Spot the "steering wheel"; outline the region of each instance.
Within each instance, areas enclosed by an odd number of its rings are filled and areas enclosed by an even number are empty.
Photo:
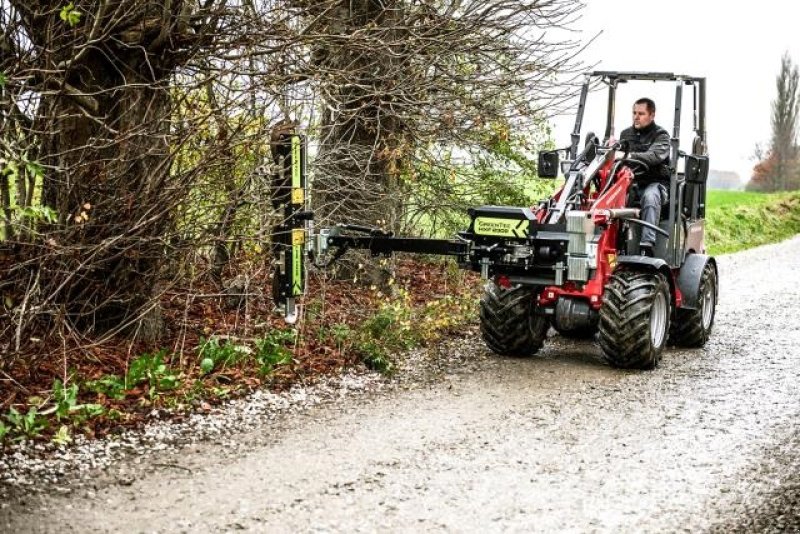
[[[635,175],[639,175],[644,174],[649,171],[649,166],[643,162],[639,160],[631,158],[624,158],[620,160],[624,165],[628,166]]]

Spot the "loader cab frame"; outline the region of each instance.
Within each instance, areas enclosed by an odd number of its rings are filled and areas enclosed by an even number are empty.
[[[587,74],[581,89],[578,108],[568,153],[569,159],[574,160],[578,155],[587,97],[591,89],[599,84],[607,87],[606,123],[603,138],[603,145],[615,136],[615,122],[618,85],[631,81],[647,81],[673,83],[675,87],[674,121],[670,139],[670,177],[668,211],[666,218],[669,234],[664,252],[666,261],[673,267],[681,265],[687,253],[704,252],[703,232],[706,198],[706,185],[709,167],[707,149],[706,114],[706,78],[666,73],[626,72],[610,71],[595,71]],[[688,86],[693,92],[693,120],[692,129],[694,137],[690,154],[680,151],[681,125],[684,91]],[[681,160],[683,164],[683,172],[679,172]]]

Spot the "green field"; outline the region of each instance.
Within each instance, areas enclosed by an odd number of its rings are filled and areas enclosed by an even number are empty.
[[[762,193],[714,190],[707,193],[707,229],[706,238],[709,254],[724,254],[768,243],[776,242],[800,233],[800,191],[768,194]]]

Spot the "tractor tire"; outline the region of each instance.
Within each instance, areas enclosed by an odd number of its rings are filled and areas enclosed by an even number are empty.
[[[675,319],[671,325],[670,336],[670,342],[673,346],[692,348],[698,348],[703,347],[709,338],[714,324],[715,311],[718,294],[717,274],[712,264],[708,263],[704,268],[701,278],[698,294],[700,298],[700,306],[698,310],[682,309],[677,309]]]
[[[600,315],[599,342],[606,361],[614,367],[629,369],[652,369],[657,366],[668,337],[671,300],[668,282],[661,273],[624,270],[613,273],[605,289]]]
[[[518,286],[506,289],[490,281],[485,287],[480,306],[480,324],[482,336],[488,347],[498,355],[523,357],[534,355],[542,346],[550,325],[548,318],[534,313],[535,293],[529,286]]]

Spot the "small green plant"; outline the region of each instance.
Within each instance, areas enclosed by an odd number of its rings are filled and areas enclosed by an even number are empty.
[[[128,371],[125,378],[125,389],[128,390],[144,382],[148,383],[148,395],[151,400],[161,392],[173,389],[179,384],[179,376],[173,372],[163,360],[166,353],[165,349],[153,354],[146,353],[131,361]]]
[[[212,387],[211,391],[213,395],[221,399],[224,399],[230,396],[231,390],[229,387],[224,387],[220,386],[218,387]]]
[[[40,412],[43,415],[55,414],[57,421],[68,419],[78,424],[87,418],[95,417],[102,414],[105,410],[103,406],[98,404],[78,404],[79,385],[74,383],[69,386],[65,386],[59,379],[55,379],[53,385],[53,394],[54,406]]]
[[[74,383],[66,388],[61,380],[55,379],[53,389],[55,403],[55,414],[58,421],[65,418],[81,407],[77,403],[78,389],[78,385]]]
[[[82,16],[81,12],[77,11],[73,2],[71,2],[63,7],[60,11],[59,15],[62,21],[66,22],[69,26],[73,27],[77,25],[80,21]]]
[[[206,340],[201,338],[198,353],[200,360],[201,373],[205,375],[210,373],[214,370],[240,361],[245,356],[252,352],[249,347],[232,343],[228,340],[222,342],[216,337],[212,337]]]
[[[376,314],[364,323],[364,329],[372,338],[380,338],[390,333],[390,329],[398,324],[398,320],[392,310],[388,309],[383,309]]]
[[[386,375],[391,374],[394,370],[394,366],[387,354],[386,349],[373,340],[369,340],[358,344],[356,348],[359,353],[364,364],[370,369]]]
[[[7,435],[9,434],[10,430],[10,428],[1,421],[0,422],[0,443],[2,443]]]
[[[2,88],[6,85],[7,81],[7,77],[6,76],[3,72],[0,72],[0,88]]]
[[[127,373],[121,378],[116,375],[106,375],[99,379],[86,382],[86,387],[90,390],[117,400],[125,398],[126,392],[145,382],[148,384],[148,395],[151,400],[160,393],[176,388],[180,382],[180,376],[173,371],[164,361],[166,349],[153,354],[146,353],[141,355],[130,362]],[[89,411],[93,411],[96,405],[83,405],[90,406]]]
[[[97,393],[113,399],[120,400],[124,398],[126,387],[125,380],[115,375],[108,375],[96,380],[86,382],[86,388]]]
[[[72,438],[69,427],[66,425],[61,425],[59,429],[53,437],[51,441],[59,445],[64,445],[68,444],[72,442]]]
[[[262,375],[270,374],[276,366],[287,364],[291,362],[292,356],[292,350],[287,346],[294,342],[295,338],[294,332],[287,330],[275,330],[270,332],[263,338],[256,342],[256,358],[259,364],[259,373]]]
[[[344,324],[335,324],[330,327],[330,334],[332,338],[335,343],[338,350],[343,350],[347,343],[350,339],[352,335],[352,331],[348,325]]]
[[[38,412],[37,407],[31,406],[27,413],[23,414],[18,411],[12,406],[6,416],[6,420],[10,423],[11,429],[10,433],[16,435],[15,439],[20,440],[26,437],[31,438],[39,437],[42,431],[46,429],[48,425],[46,418]]]
[[[412,328],[411,313],[412,309],[406,292],[400,289],[400,298],[391,302],[384,304],[380,310],[365,322],[361,328],[362,337],[378,341],[387,348],[394,350],[410,349],[418,343],[416,330]]]

